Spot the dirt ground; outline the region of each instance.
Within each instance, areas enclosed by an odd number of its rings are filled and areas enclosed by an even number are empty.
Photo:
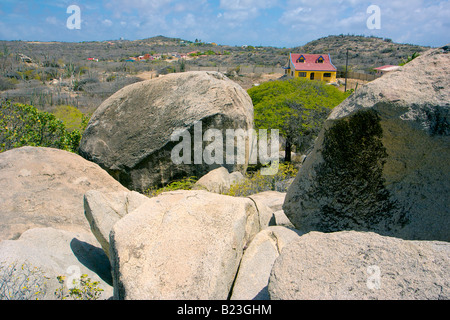
[[[347,90],[355,89],[358,84],[359,89],[362,85],[363,85],[368,83],[369,81],[362,80],[356,79],[347,79]],[[345,88],[344,82],[345,84],[345,78],[338,78],[338,82],[340,79],[340,83],[343,83],[337,88],[341,91],[344,92]]]
[[[249,73],[251,74],[246,74],[232,78],[230,79],[238,83],[242,88],[246,90],[254,86],[271,80],[276,80],[283,76],[284,75],[279,73],[261,74],[257,74]]]
[[[135,76],[143,80],[147,80],[152,79],[156,77],[157,77],[157,71],[147,71],[139,73]]]

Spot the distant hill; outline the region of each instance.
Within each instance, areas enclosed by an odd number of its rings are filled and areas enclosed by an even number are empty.
[[[117,40],[74,42],[4,41],[0,41],[0,96],[19,102],[32,104],[41,110],[51,112],[59,105],[71,105],[86,113],[96,109],[105,99],[124,86],[142,80],[142,73],[151,78],[156,75],[185,70],[200,70],[202,66],[212,70],[219,70],[238,75],[232,78],[245,88],[251,87],[255,83],[260,83],[261,79],[275,78],[285,71],[281,68],[287,65],[290,52],[297,52],[330,54],[334,65],[342,71],[345,67],[346,51],[349,47],[349,70],[369,72],[376,67],[388,64],[397,64],[415,52],[421,53],[429,48],[410,44],[397,44],[388,39],[360,36],[340,35],[321,38],[295,48],[280,48],[268,46],[230,46],[204,42],[199,39],[193,41],[162,36],[158,36],[137,40]],[[137,62],[128,58],[148,54],[155,55],[156,59]],[[181,59],[181,53],[199,52],[194,56],[190,56],[186,59]]]
[[[384,65],[398,65],[402,60],[416,52],[420,53],[431,48],[417,45],[393,43],[391,39],[375,37],[370,37],[350,35],[332,35],[312,41],[302,46],[292,48],[292,52],[311,53],[319,53],[330,54],[334,65],[340,69],[345,68],[347,47],[349,50],[349,65],[353,71],[361,70],[368,71],[372,68]]]
[[[95,42],[82,42],[78,43],[62,42],[37,42],[15,41],[0,41],[0,47],[8,47],[9,53],[21,53],[31,57],[34,61],[54,60],[65,59],[73,62],[85,60],[89,57],[95,57],[101,60],[120,61],[130,56],[134,56],[152,52],[160,53],[175,52],[185,53],[193,51],[206,51],[211,50],[219,54],[227,52],[232,54],[211,56],[189,61],[189,63],[201,66],[235,66],[244,65],[281,67],[287,65],[289,53],[293,52],[330,54],[333,64],[340,69],[344,69],[347,48],[350,48],[349,55],[349,68],[354,71],[363,70],[367,72],[376,67],[388,64],[397,65],[415,52],[422,52],[430,48],[411,44],[399,44],[383,38],[348,35],[332,35],[312,41],[302,46],[291,48],[279,48],[267,46],[242,46],[214,45],[210,43],[197,42],[176,38],[160,36],[137,40],[114,40]]]

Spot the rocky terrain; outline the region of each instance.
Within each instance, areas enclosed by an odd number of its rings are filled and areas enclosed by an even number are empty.
[[[287,193],[267,192],[246,197],[235,197],[219,194],[232,180],[240,178],[233,166],[227,169],[203,168],[204,180],[197,184],[198,189],[166,192],[150,199],[135,191],[150,183],[159,182],[172,173],[166,159],[171,132],[175,128],[190,129],[196,120],[211,119],[210,124],[223,128],[252,128],[252,104],[241,88],[219,73],[198,72],[172,75],[126,87],[104,103],[90,121],[80,152],[84,157],[49,148],[25,147],[0,153],[0,227],[2,238],[0,245],[0,265],[26,262],[43,270],[48,278],[46,299],[52,299],[57,277],[76,269],[101,282],[104,299],[219,299],[257,300],[264,299],[433,299],[450,299],[449,192],[449,87],[448,72],[450,56],[446,50],[439,48],[428,51],[401,69],[364,86],[333,110],[312,151],[307,157]]]

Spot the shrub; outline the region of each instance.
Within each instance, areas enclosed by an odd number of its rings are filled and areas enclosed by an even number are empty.
[[[115,80],[116,79],[116,75],[114,74],[110,75],[106,78],[107,83],[108,82],[110,82]]]
[[[191,190],[194,185],[198,179],[196,178],[198,177],[188,177],[180,180],[174,181],[170,183],[164,187],[161,188],[153,187],[148,188],[144,193],[146,195],[150,197],[158,196],[160,194],[164,192],[179,190]]]
[[[62,121],[57,119],[54,115],[46,112],[42,112],[30,105],[15,103],[8,101],[0,101],[0,152],[24,146],[31,146],[52,147],[72,152],[76,152],[81,138],[81,132],[77,130],[69,132]]]
[[[66,299],[75,300],[98,300],[104,290],[98,287],[100,282],[96,281],[92,281],[87,274],[82,274],[79,280],[73,280],[73,286],[67,290],[65,288],[65,276],[58,276],[57,279],[61,287],[55,291],[55,295],[57,299],[62,300],[68,300]]]
[[[32,266],[29,262],[25,262],[20,265],[16,262],[7,265],[4,263],[0,265],[0,300],[38,300],[45,297],[47,290],[47,282],[50,278],[46,276],[40,268]],[[60,276],[56,277],[61,287],[54,292],[54,296],[58,299],[64,300],[68,299],[77,300],[96,300],[100,298],[101,294],[104,290],[98,287],[100,282],[91,280],[86,274],[82,274],[79,279],[74,279],[72,287],[67,290],[65,283],[65,276]]]
[[[78,130],[84,131],[85,128],[89,119],[89,117],[83,114],[80,110],[73,106],[67,105],[61,105],[57,106],[53,113],[55,117],[62,121],[67,129],[67,130],[71,131]]]
[[[408,63],[410,62],[419,56],[421,55],[417,52],[414,52],[412,55],[407,57],[406,60],[404,59],[403,58],[401,63],[399,63],[399,66],[403,66]]]
[[[16,88],[15,87],[16,82],[17,84],[17,80],[14,78],[12,78],[16,80],[16,81],[2,77],[0,77],[0,91],[8,90]]]
[[[261,192],[266,191],[273,191],[286,192],[290,184],[286,181],[293,178],[297,175],[298,171],[292,164],[288,163],[280,163],[279,165],[278,172],[274,175],[262,175],[260,170],[255,172],[246,174],[246,179],[242,182],[237,183],[231,186],[229,192],[225,194],[232,196],[244,197]]]
[[[20,265],[16,262],[9,265],[4,264],[0,265],[0,300],[38,300],[44,296],[46,292],[46,283],[48,279],[40,269],[36,267],[32,267],[29,263],[26,262]]]
[[[85,90],[87,85],[91,84],[95,84],[100,82],[97,78],[93,77],[90,77],[85,79],[79,80],[75,80],[74,83],[73,90],[76,91],[83,91]]]

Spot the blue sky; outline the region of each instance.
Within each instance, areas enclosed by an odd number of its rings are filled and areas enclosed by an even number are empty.
[[[386,0],[368,1],[346,0],[100,0],[96,1],[78,0],[0,0],[0,40],[57,41],[65,41],[69,42],[115,40],[121,38],[133,40],[162,35],[190,40],[200,39],[204,41],[227,45],[266,45],[280,47],[295,47],[327,35],[348,34],[362,34],[390,38],[395,42],[416,44],[430,46],[440,46],[450,42],[450,0],[443,1],[415,0]],[[73,4],[80,7],[81,15],[81,29],[68,29],[66,23],[69,16],[66,9]],[[373,13],[366,10],[371,5],[377,5],[380,10],[380,29],[368,29],[367,21]]]

